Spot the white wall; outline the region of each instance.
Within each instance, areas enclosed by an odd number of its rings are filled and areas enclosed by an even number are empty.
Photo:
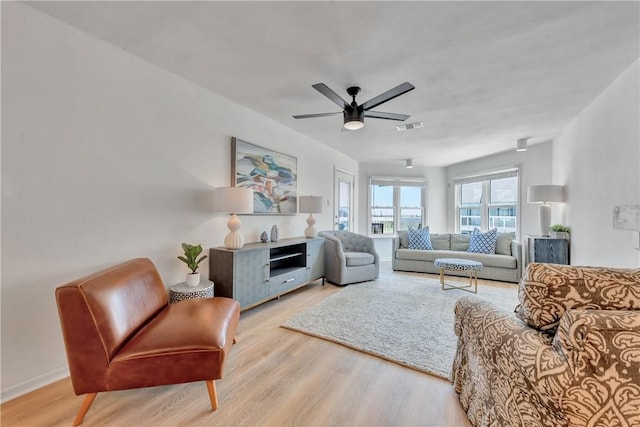
[[[640,204],[640,135],[639,128],[640,106],[639,83],[640,77],[639,64],[637,60],[574,119],[554,144],[553,155],[553,183],[565,185],[568,199],[564,211],[559,213],[561,221],[571,227],[571,262],[575,265],[601,265],[615,267],[640,267],[640,252],[633,249],[634,241],[637,246],[637,233],[612,229],[614,205]]]
[[[452,165],[447,168],[447,227],[449,231],[453,232],[455,228],[455,190],[454,179],[492,171],[502,170],[515,167],[519,167],[520,201],[520,227],[517,239],[522,242],[524,237],[528,234],[539,235],[538,224],[538,205],[530,204],[526,202],[528,186],[550,184],[552,183],[551,177],[552,163],[551,159],[552,151],[552,142],[548,142],[532,145],[524,152],[516,152],[514,140],[514,150],[495,155]]]
[[[228,217],[212,214],[208,201],[211,188],[230,185],[230,139],[234,136],[298,157],[298,193],[320,195],[333,204],[333,167],[358,172],[357,162],[247,109],[22,4],[2,2],[2,306],[2,397],[3,401],[68,374],[53,289],[69,280],[134,257],[150,257],[156,264],[167,286],[185,280],[186,266],[176,259],[182,242],[201,243],[206,248],[222,245]],[[304,214],[292,216],[242,216],[243,231],[247,241],[258,241],[260,232],[278,223],[281,237],[301,236],[306,225]],[[318,229],[332,228],[332,206],[325,206],[325,213],[316,216]],[[200,269],[205,277],[209,276],[207,263]]]

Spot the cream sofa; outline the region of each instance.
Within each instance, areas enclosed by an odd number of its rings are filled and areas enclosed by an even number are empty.
[[[434,266],[434,261],[439,258],[457,258],[482,262],[483,268],[478,273],[478,278],[518,283],[522,274],[522,246],[514,240],[515,233],[498,233],[498,240],[496,246],[496,254],[483,254],[466,252],[469,246],[470,239],[469,235],[447,233],[437,234],[430,234],[433,250],[416,250],[408,248],[408,232],[402,229],[394,239],[392,259],[392,270],[433,273],[439,273],[439,269]],[[457,272],[453,271],[447,271],[447,275],[453,275],[468,276],[468,272],[464,271]]]
[[[457,350],[452,369],[452,382],[472,425],[479,427],[501,426],[506,427],[526,426],[533,427],[640,426],[640,269],[619,269],[532,263],[527,268],[519,287],[519,304],[514,313],[498,309],[489,302],[475,296],[463,297],[457,301],[455,309],[455,332],[458,337]]]

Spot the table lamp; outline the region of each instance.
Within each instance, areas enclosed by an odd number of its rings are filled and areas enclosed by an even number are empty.
[[[214,210],[218,213],[230,213],[231,217],[226,225],[230,231],[224,238],[224,244],[227,249],[239,249],[243,247],[244,243],[244,239],[242,235],[239,231],[241,224],[240,220],[236,214],[244,214],[253,213],[253,189],[245,187],[221,187],[214,190]]]
[[[546,236],[549,234],[549,230],[551,223],[551,209],[550,202],[564,202],[565,200],[564,186],[560,185],[538,185],[534,186],[529,186],[527,199],[528,203],[541,203],[538,209],[539,233],[542,236]]]
[[[310,238],[316,237],[317,232],[314,226],[316,222],[315,218],[313,217],[313,213],[322,213],[322,196],[299,196],[299,209],[300,213],[310,213],[306,221],[308,226],[305,230],[305,237]]]

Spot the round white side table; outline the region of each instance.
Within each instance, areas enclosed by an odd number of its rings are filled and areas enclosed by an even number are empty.
[[[172,303],[188,299],[207,298],[214,297],[214,282],[207,280],[199,282],[201,283],[197,286],[190,286],[185,282],[179,283],[170,287],[169,294],[169,302]]]

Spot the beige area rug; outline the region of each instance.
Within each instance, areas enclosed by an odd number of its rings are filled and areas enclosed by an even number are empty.
[[[418,273],[381,272],[380,280],[350,285],[292,317],[280,326],[338,343],[441,378],[449,379],[456,348],[457,338],[454,332],[454,305],[458,298],[472,294],[459,290],[441,290],[439,281]],[[512,312],[518,302],[516,284],[509,288],[479,284],[477,297],[487,299],[500,308]],[[447,281],[464,282],[463,277],[446,277]]]

